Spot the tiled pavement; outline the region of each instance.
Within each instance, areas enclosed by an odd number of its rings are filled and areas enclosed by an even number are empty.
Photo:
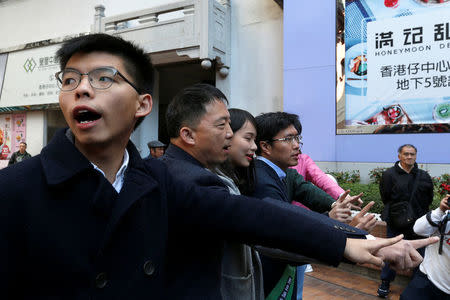
[[[303,298],[305,300],[315,300],[338,299],[352,300],[379,299],[376,292],[379,284],[379,280],[360,275],[355,272],[348,271],[341,268],[336,268],[320,265],[313,265],[313,272],[307,273],[305,275]],[[391,286],[391,292],[388,299],[393,300],[398,300],[400,294],[404,287],[395,282]]]

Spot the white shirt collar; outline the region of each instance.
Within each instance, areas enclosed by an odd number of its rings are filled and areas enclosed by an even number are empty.
[[[122,189],[125,175],[125,172],[128,166],[129,160],[129,155],[127,150],[125,149],[124,157],[123,158],[123,162],[121,166],[117,172],[115,177],[115,181],[111,184],[117,192],[118,193],[120,193],[121,189]],[[94,169],[98,171],[106,177],[104,172],[93,163],[91,162],[92,166],[93,164]]]

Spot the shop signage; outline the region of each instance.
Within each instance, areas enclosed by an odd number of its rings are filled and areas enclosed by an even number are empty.
[[[48,46],[23,50],[9,53],[6,66],[3,83],[2,92],[0,96],[0,107],[10,107],[56,103],[58,102],[58,96],[59,92],[54,75],[59,69],[59,62],[55,55],[59,45]],[[0,58],[0,76],[1,74],[1,56]]]
[[[345,0],[345,13],[341,12],[345,19],[344,39],[338,37],[337,48],[337,68],[338,76],[337,97],[337,134],[431,132],[450,132],[450,48],[450,1],[431,1],[411,0],[393,1]],[[344,58],[339,56],[345,54]]]

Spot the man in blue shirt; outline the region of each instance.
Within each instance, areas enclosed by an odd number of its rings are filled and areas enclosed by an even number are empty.
[[[255,163],[256,173],[256,187],[253,196],[260,198],[269,197],[287,203],[291,203],[293,199],[290,199],[286,183],[286,172],[288,168],[297,165],[301,142],[301,124],[297,115],[284,112],[273,112],[271,113],[266,113],[256,117],[257,129],[257,137],[256,142],[258,147],[257,154],[259,155]],[[275,260],[271,258],[262,256],[262,260],[264,273],[264,287],[266,295],[275,289],[279,289],[278,285],[283,285],[282,274],[288,269],[285,263]],[[302,265],[297,268],[296,281],[295,281],[293,297],[296,293],[300,299],[303,282],[303,276],[306,265]],[[321,196],[319,193],[312,197],[314,201],[318,201]],[[356,201],[360,196],[356,196],[344,201]],[[339,227],[347,226],[343,224]]]

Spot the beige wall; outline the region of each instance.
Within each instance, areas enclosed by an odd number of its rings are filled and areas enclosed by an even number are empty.
[[[88,0],[66,1],[56,0],[6,0],[0,3],[0,48],[1,49],[7,48],[31,42],[61,37],[63,36],[85,32],[89,32],[94,20],[94,16],[95,12],[94,7],[102,3],[106,8],[105,14],[109,16],[147,8],[150,6],[157,6],[176,1],[174,0]]]
[[[256,115],[263,112],[282,110],[283,84],[283,10],[272,0],[231,0],[231,55],[229,75],[223,80],[230,96],[230,106],[246,109]],[[111,16],[179,1],[175,0],[79,0],[75,2],[55,0],[4,0],[0,4],[0,51],[28,43],[91,31],[91,27],[94,22],[95,6],[101,4],[105,6],[105,16]],[[35,154],[39,152],[42,147],[44,132],[44,120],[43,113],[32,112],[28,122],[33,140],[28,147]],[[158,132],[141,129],[134,133],[132,138],[135,143],[144,145],[148,139],[154,136]],[[157,120],[156,110],[148,119],[142,128],[152,128]],[[143,146],[139,148],[144,154],[147,150]]]
[[[244,1],[231,1],[231,50],[230,87],[230,106],[248,110],[256,115],[262,112],[282,110],[283,106],[283,10],[272,0],[248,0]]]
[[[246,109],[255,114],[268,111],[281,110],[283,106],[283,10],[272,0],[231,0],[231,65],[229,77],[230,98],[231,106]],[[74,2],[68,2],[57,0],[6,0],[0,4],[0,50],[32,42],[85,32],[89,32],[94,20],[95,6],[102,3],[106,8],[105,12],[106,16],[110,16],[178,1],[174,0],[81,0]]]

